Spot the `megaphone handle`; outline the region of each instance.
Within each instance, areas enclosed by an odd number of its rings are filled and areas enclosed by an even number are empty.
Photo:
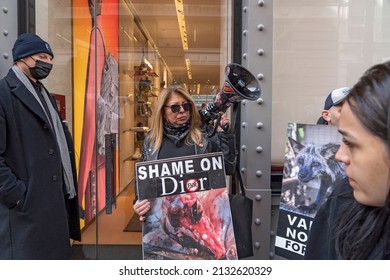
[[[213,125],[209,126],[212,128],[212,131],[209,135],[208,133],[208,137],[213,137],[217,131],[219,125],[221,120],[221,115],[219,114],[217,114],[217,117],[214,122]]]
[[[222,129],[226,132],[230,131],[229,130],[229,124],[226,124],[222,126]]]
[[[224,132],[229,132],[229,127],[230,127],[228,123],[223,124],[225,125],[221,125],[222,128]],[[221,121],[222,117],[222,115],[220,114],[218,114],[217,120],[215,124],[216,129],[219,125]]]
[[[218,114],[215,124],[214,123],[215,129],[217,129],[221,122],[222,116],[221,114]],[[229,124],[227,123],[221,126],[224,131],[227,132],[229,131]]]

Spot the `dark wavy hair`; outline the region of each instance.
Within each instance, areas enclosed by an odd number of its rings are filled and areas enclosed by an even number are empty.
[[[373,207],[361,204],[356,201],[353,202],[351,207],[346,207],[344,213],[340,213],[340,218],[337,223],[335,240],[336,244],[336,251],[341,258],[346,259],[369,259],[376,247],[383,242],[383,259],[390,259],[390,192],[388,192],[384,207]],[[352,89],[346,100],[350,106],[352,112],[361,123],[369,132],[383,140],[387,148],[389,159],[390,156],[390,62],[375,65],[368,69]],[[389,185],[390,179],[389,177],[386,183]]]

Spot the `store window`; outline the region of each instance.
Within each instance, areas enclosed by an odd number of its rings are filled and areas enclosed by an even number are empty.
[[[223,71],[227,63],[232,62],[232,4],[237,9],[236,16],[243,12],[237,1],[225,0],[47,0],[31,1],[26,6],[29,11],[27,20],[17,20],[24,23],[23,31],[33,31],[49,42],[55,54],[54,67],[49,78],[43,81],[57,98],[57,103],[73,134],[79,175],[79,192],[83,240],[81,244],[141,244],[141,232],[125,230],[133,215],[131,205],[133,197],[134,166],[137,161],[145,130],[150,126],[150,116],[153,112],[153,105],[161,89],[175,83],[186,85],[199,105],[209,100],[220,88],[224,80]],[[283,165],[286,129],[289,122],[316,123],[326,95],[334,88],[353,85],[365,70],[373,64],[389,60],[389,1],[344,0],[332,1],[326,0],[308,1],[273,0],[273,30],[264,29],[273,34],[272,91],[272,101],[272,124],[272,142],[271,161],[273,165]],[[7,19],[5,23],[13,22],[6,16],[13,15],[11,9],[0,20]],[[108,91],[102,94],[101,89],[108,85]],[[242,53],[234,53],[237,59],[242,57]]]
[[[45,82],[58,98],[58,103],[72,131],[75,144],[78,173],[78,190],[83,236],[81,246],[92,244],[140,244],[141,233],[137,230],[128,232],[126,228],[133,215],[132,204],[134,197],[134,165],[140,158],[140,152],[146,132],[149,128],[154,104],[162,88],[175,84],[183,84],[194,97],[198,105],[211,99],[222,85],[224,77],[223,71],[230,57],[229,26],[228,1],[136,0],[44,0],[36,2],[36,33],[49,41],[55,53],[55,65],[50,79]]]
[[[351,87],[355,84],[366,69],[373,65],[390,59],[389,52],[390,43],[389,30],[390,19],[389,14],[390,6],[389,1],[342,0],[336,1],[274,0],[273,4],[274,10],[273,21],[274,25],[273,60],[272,155],[272,164],[276,165],[284,163],[284,155],[285,136],[287,132],[287,123],[292,122],[315,124],[323,108],[326,97],[334,89],[346,86]]]

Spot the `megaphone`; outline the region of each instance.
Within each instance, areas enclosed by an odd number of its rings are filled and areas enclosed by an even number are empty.
[[[256,100],[260,97],[261,91],[258,80],[245,68],[238,64],[233,63],[227,65],[224,70],[225,80],[221,91],[217,93],[209,103],[199,112],[203,123],[208,126],[214,126],[214,130],[210,136],[214,135],[220,120],[221,116],[220,112],[226,112],[229,107],[233,104],[238,103],[245,99],[250,100]],[[213,123],[217,120],[216,124]],[[227,130],[226,126],[224,129]]]

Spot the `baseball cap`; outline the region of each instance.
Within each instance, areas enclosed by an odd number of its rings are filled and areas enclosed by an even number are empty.
[[[344,87],[333,90],[328,96],[327,96],[324,107],[324,110],[328,110],[333,106],[340,104],[345,100],[349,93],[351,89],[352,88],[347,87]]]

